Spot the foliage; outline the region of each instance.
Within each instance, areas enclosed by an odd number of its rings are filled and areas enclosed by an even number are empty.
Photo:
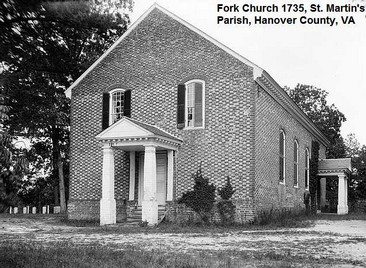
[[[235,192],[230,181],[230,177],[227,177],[225,186],[217,191],[222,200],[219,201],[217,205],[221,220],[222,223],[226,225],[227,224],[231,224],[234,222],[235,218],[235,206],[232,201],[230,199]]]
[[[316,215],[316,194],[318,179],[318,172],[319,152],[319,143],[316,141],[312,141],[311,152],[310,166],[309,183],[309,187],[311,206],[310,204],[311,212]]]
[[[366,199],[366,145],[361,146],[356,137],[355,134],[349,134],[345,140],[347,151],[347,157],[352,157],[352,172],[349,181],[349,200],[351,203],[351,205],[359,199]]]
[[[13,140],[7,133],[1,133],[0,136],[0,213],[4,211],[7,207],[17,205],[20,201],[17,195],[20,186],[20,182],[28,168],[28,164],[27,157],[30,153],[25,149],[19,149],[15,147]]]
[[[181,198],[177,202],[181,204],[184,204],[190,208],[198,214],[204,223],[208,223],[210,219],[212,209],[214,205],[215,199],[215,195],[216,187],[212,184],[210,184],[208,178],[204,178],[200,168],[192,177],[193,177],[195,184],[192,191],[189,191],[183,194]]]
[[[235,192],[236,190],[233,189],[230,179],[229,175],[226,179],[226,183],[224,187],[220,189],[218,189],[218,193],[220,197],[224,200],[229,200]]]
[[[127,8],[131,9],[133,4],[131,0],[114,0],[104,1],[98,0],[78,1],[5,0],[0,3],[0,71],[1,91],[8,97],[0,99],[0,112],[5,106],[10,108],[8,113],[9,119],[3,123],[12,136],[21,136],[51,145],[47,157],[52,163],[52,176],[60,189],[60,203],[62,212],[66,210],[65,179],[68,175],[63,172],[68,164],[70,100],[65,97],[64,90],[84,72],[127,28],[129,21],[128,15],[124,12]]]
[[[340,129],[343,122],[346,121],[344,114],[337,109],[334,104],[329,105],[326,100],[328,93],[321,89],[313,86],[298,84],[294,89],[284,88],[290,97],[300,108],[317,126],[328,138],[331,142],[331,143],[327,151],[327,158],[340,158],[345,157],[345,147],[340,133]]]

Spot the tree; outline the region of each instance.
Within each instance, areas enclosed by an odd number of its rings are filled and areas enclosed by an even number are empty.
[[[355,134],[350,134],[346,137],[345,141],[347,157],[351,157],[352,161],[352,171],[349,182],[349,199],[352,205],[354,204],[356,200],[361,199],[366,199],[366,145],[361,146],[356,137]]]
[[[344,114],[337,109],[334,104],[329,105],[326,100],[328,93],[322,89],[307,85],[299,84],[293,89],[286,87],[284,88],[290,97],[300,108],[317,126],[328,138],[331,142],[329,147],[327,150],[327,158],[341,158],[346,156],[345,148],[343,140],[340,133],[341,124],[346,121]]]
[[[215,200],[215,194],[216,188],[213,184],[209,184],[209,178],[204,178],[202,174],[201,169],[199,169],[196,174],[193,175],[193,177],[195,184],[192,191],[189,191],[183,194],[181,198],[178,201],[178,203],[182,203],[189,207],[199,215],[201,219],[204,223],[208,223],[210,219],[211,212],[213,208]]]
[[[310,205],[310,209],[313,214],[316,214],[316,196],[318,177],[317,179],[318,173],[319,152],[319,143],[316,141],[312,141],[311,149],[310,170],[309,179],[309,183],[310,201],[311,201]]]
[[[234,222],[235,218],[235,206],[232,201],[231,198],[235,192],[236,190],[233,189],[230,179],[230,177],[226,177],[226,183],[223,188],[219,189],[218,193],[221,198],[217,205],[222,223],[225,224],[230,224]]]
[[[127,28],[129,21],[128,15],[123,13],[127,8],[131,9],[133,4],[131,0],[124,0],[54,1],[27,0],[5,0],[0,3],[0,61],[3,66],[0,70],[0,79],[2,90],[7,97],[9,110],[9,119],[3,123],[12,135],[38,139],[51,144],[50,158],[52,162],[53,172],[59,184],[61,212],[66,212],[65,182],[64,165],[68,163],[66,158],[69,145],[69,124],[70,102],[64,95],[65,89],[87,69]]]

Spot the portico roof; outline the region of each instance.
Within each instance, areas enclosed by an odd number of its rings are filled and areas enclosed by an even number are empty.
[[[320,159],[318,163],[318,171],[319,175],[321,175],[330,174],[328,175],[339,173],[347,173],[347,174],[351,173],[351,168],[352,170],[351,163],[351,158],[342,158],[338,159]]]
[[[180,139],[157,127],[131,118],[123,117],[122,119],[113,124],[96,136],[96,139],[104,143],[110,143],[114,147],[122,147],[123,150],[130,151],[134,151],[143,150],[144,145],[154,145],[160,149],[176,149],[183,141]]]

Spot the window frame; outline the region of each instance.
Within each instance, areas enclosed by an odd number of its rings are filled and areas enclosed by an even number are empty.
[[[305,182],[305,186],[304,184],[305,190],[309,190],[310,174],[310,152],[308,148],[306,146],[305,151]]]
[[[184,115],[185,119],[184,120],[184,129],[188,130],[193,129],[204,129],[205,127],[205,81],[200,79],[193,79],[184,83],[185,89],[185,99],[184,110],[185,108]],[[188,126],[188,85],[194,83],[201,83],[202,85],[202,126],[197,126],[199,127],[193,126]],[[194,100],[193,103],[195,104]],[[194,122],[195,124],[195,119]]]
[[[120,119],[114,122],[113,121],[113,94],[117,93],[118,92],[122,92],[124,95],[127,90],[121,88],[117,88],[110,91],[109,92],[109,125],[110,126],[116,122],[120,120]],[[122,118],[124,115],[124,104],[123,106],[122,113]],[[123,102],[125,102],[125,98],[124,96]]]
[[[279,155],[279,161],[281,164],[281,158],[283,159],[282,166],[283,171],[282,174],[283,175],[282,180],[279,180],[279,183],[285,185],[286,171],[286,134],[284,130],[282,128],[280,131],[280,140],[281,138],[281,134],[283,134],[283,139],[282,137],[283,143],[283,155],[281,155],[281,148],[280,146]],[[279,177],[281,174],[281,170],[279,170]],[[280,144],[281,146],[281,143]],[[281,169],[281,166],[280,167]]]
[[[294,169],[294,187],[297,188],[299,187],[299,144],[296,138],[294,141],[294,159],[293,163]],[[296,147],[296,160],[295,157],[295,145]],[[295,178],[296,180],[296,185],[295,182]]]

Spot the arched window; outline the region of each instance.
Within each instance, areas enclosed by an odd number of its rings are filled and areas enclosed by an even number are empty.
[[[298,146],[299,148],[298,143],[298,142],[296,139],[294,142],[294,187],[298,187]]]
[[[305,151],[305,188],[308,189],[309,189],[309,167],[310,157],[308,148],[306,148]]]
[[[126,91],[118,89],[111,92],[110,93],[110,124],[113,124],[124,116],[125,93],[125,92]]]
[[[189,81],[184,84],[178,85],[178,101],[177,122],[177,126],[179,129],[186,128],[204,128],[204,117],[205,83],[203,80],[199,80],[195,79]]]
[[[285,155],[285,132],[282,130],[280,130],[279,149],[279,179],[280,183],[285,183]]]
[[[102,129],[105,129],[120,119],[124,116],[129,117],[131,116],[131,91],[122,89],[114,89],[111,91],[103,94]]]

